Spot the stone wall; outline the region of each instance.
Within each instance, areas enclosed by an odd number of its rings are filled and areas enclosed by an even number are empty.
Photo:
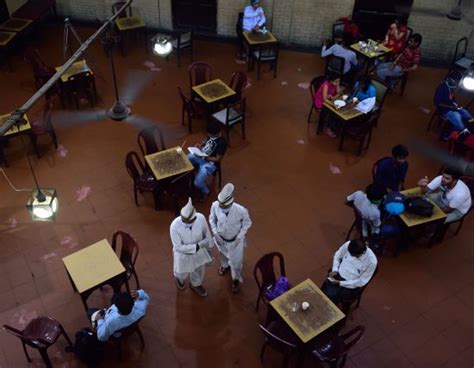
[[[268,26],[283,43],[306,47],[319,47],[322,39],[330,36],[333,22],[338,17],[351,15],[355,0],[261,0],[266,13]],[[473,25],[463,21],[449,21],[444,14],[449,11],[454,1],[438,0],[415,0],[409,22],[409,26],[423,35],[424,39],[422,48],[424,60],[432,62],[447,62],[451,60],[456,42],[460,37],[468,37],[470,41],[469,55],[474,55]],[[76,19],[93,21],[106,18],[111,13],[112,0],[57,0],[59,14],[71,16]],[[172,29],[171,0],[134,0],[133,5],[133,12],[142,16],[149,27]],[[217,35],[225,37],[234,37],[238,14],[248,2],[247,0],[218,0],[217,19]],[[468,1],[463,4],[467,19],[474,19],[474,1]],[[23,0],[7,0],[17,2]]]

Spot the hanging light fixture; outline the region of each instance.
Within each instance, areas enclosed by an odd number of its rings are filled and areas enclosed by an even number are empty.
[[[163,35],[159,35],[155,38],[154,42],[153,49],[154,54],[164,57],[170,54],[172,50],[172,45],[168,37],[167,37]]]
[[[464,88],[469,91],[472,92],[474,92],[474,64],[471,64],[471,65],[467,72],[462,79],[462,81],[461,83],[463,87]]]

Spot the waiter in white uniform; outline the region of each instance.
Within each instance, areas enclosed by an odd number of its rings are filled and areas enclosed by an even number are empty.
[[[178,289],[185,289],[185,281],[189,276],[191,285],[191,289],[199,295],[203,297],[207,295],[207,291],[202,285],[206,264],[212,261],[209,251],[213,246],[212,237],[207,223],[205,218],[201,213],[197,213],[192,203],[191,198],[189,198],[188,203],[181,209],[180,216],[173,220],[170,226],[170,235],[173,246],[173,270]]]
[[[232,292],[237,293],[239,290],[239,285],[243,280],[241,275],[242,271],[244,249],[246,245],[245,236],[252,223],[247,209],[241,205],[234,202],[234,184],[228,183],[223,188],[218,196],[218,200],[213,202],[211,207],[209,219],[210,224],[215,244],[219,250],[221,265],[218,272],[222,277],[230,268],[232,280]]]

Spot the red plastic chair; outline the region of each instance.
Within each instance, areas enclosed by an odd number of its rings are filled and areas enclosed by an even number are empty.
[[[50,100],[46,100],[43,112],[43,116],[41,120],[33,121],[31,124],[31,136],[36,153],[39,159],[40,153],[37,146],[37,141],[38,137],[46,134],[50,135],[56,149],[58,148],[57,138],[52,122],[51,117],[53,109],[53,102]]]
[[[312,114],[312,113],[315,108],[317,111],[317,107],[314,104],[315,96],[317,92],[326,79],[326,77],[324,76],[320,76],[313,78],[313,79],[310,84],[311,102],[311,108],[309,113],[307,122],[310,123],[310,121]]]
[[[324,343],[317,342],[313,347],[312,352],[313,356],[321,362],[328,364],[330,368],[344,367],[348,353],[361,338],[365,330],[365,326],[358,326],[346,333],[341,335],[338,335],[328,342]]]
[[[140,289],[139,280],[135,269],[135,265],[139,252],[139,248],[137,243],[133,237],[129,234],[122,231],[118,231],[113,234],[112,243],[112,247],[114,251],[117,251],[117,248],[120,248],[120,253],[119,258],[121,262],[126,270],[126,275],[125,283],[128,291],[130,291],[128,281],[133,275],[135,279],[137,285],[136,290]]]
[[[134,186],[134,197],[136,206],[139,206],[137,196],[137,191],[144,192],[152,192],[154,196],[155,205],[155,209],[158,209],[159,205],[159,185],[158,181],[154,178],[153,174],[147,171],[139,156],[136,152],[132,151],[127,153],[125,161],[126,168],[129,174],[133,180]]]
[[[190,83],[191,93],[193,92],[191,87],[198,85],[208,82],[212,79],[212,69],[210,65],[206,63],[202,62],[194,62],[188,67],[188,71]]]
[[[184,94],[179,86],[178,89],[182,102],[182,110],[181,115],[182,125],[185,125],[185,114],[187,115],[188,125],[188,129],[189,133],[192,133],[192,122],[193,118],[201,118],[205,117],[208,113],[207,107],[201,102],[195,99],[191,99]]]
[[[138,134],[137,140],[138,144],[143,156],[158,152],[166,149],[164,141],[163,134],[161,130],[158,126],[151,126],[153,127],[148,127],[141,130]],[[159,142],[158,144],[157,139]]]
[[[3,325],[3,329],[8,332],[17,337],[21,340],[24,352],[28,362],[32,362],[26,349],[26,345],[39,350],[44,362],[48,368],[53,367],[47,353],[47,349],[56,342],[60,335],[63,334],[69,345],[66,351],[72,351],[72,343],[61,324],[58,321],[51,317],[41,316],[30,321],[22,331],[7,325]]]
[[[259,326],[263,333],[265,341],[261,349],[260,358],[261,362],[263,363],[264,354],[267,346],[270,346],[274,350],[283,354],[283,366],[284,368],[288,367],[290,357],[297,352],[299,339],[284,323],[277,321],[273,321],[266,327],[260,324]]]
[[[258,312],[260,300],[263,300],[264,304],[268,304],[268,301],[265,296],[265,290],[270,286],[274,284],[277,279],[275,273],[274,264],[274,260],[276,257],[279,261],[280,272],[280,276],[286,276],[284,261],[283,255],[278,252],[274,252],[263,255],[257,262],[254,267],[253,274],[257,284],[258,290],[258,296],[256,304],[256,309]]]

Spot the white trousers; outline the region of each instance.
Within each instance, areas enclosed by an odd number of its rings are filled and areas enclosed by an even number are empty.
[[[195,287],[201,286],[202,284],[205,272],[205,265],[204,265],[197,267],[194,271],[187,273],[182,273],[174,272],[174,276],[181,282],[184,283],[188,277],[189,277],[191,285]]]
[[[239,246],[230,250],[225,247],[219,247],[219,251],[220,261],[222,267],[226,268],[230,266],[232,279],[241,282],[243,281],[242,275],[243,259],[244,247],[242,243]]]

